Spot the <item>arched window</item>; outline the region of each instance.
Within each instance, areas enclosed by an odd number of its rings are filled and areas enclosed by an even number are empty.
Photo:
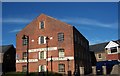
[[[46,71],[46,65],[39,65],[39,72],[43,72]]]
[[[43,37],[42,35],[40,39],[42,45],[44,42],[44,36]]]
[[[43,51],[41,52],[40,53],[40,59],[44,59],[44,51]]]
[[[41,21],[39,24],[39,28],[42,29],[44,29],[44,21]]]
[[[45,44],[46,42],[45,38],[47,37],[41,36],[38,38],[38,44]]]
[[[42,72],[46,70],[44,70],[44,65],[41,65],[41,70]]]

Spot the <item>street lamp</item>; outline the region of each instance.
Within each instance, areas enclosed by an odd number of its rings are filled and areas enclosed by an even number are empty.
[[[22,38],[23,40],[23,45],[27,45],[27,71],[26,72],[27,76],[29,76],[29,60],[28,62],[29,56],[28,50],[29,48],[29,36],[25,35],[24,34]]]
[[[68,65],[68,76],[71,76],[71,72],[69,68],[69,61],[71,60],[67,59]]]
[[[47,46],[46,44],[47,56],[47,76],[48,76],[48,41],[49,39],[47,35],[46,40],[46,42]]]
[[[50,59],[51,63],[51,73],[52,71],[52,60],[53,62],[52,57],[51,55],[51,61]]]
[[[71,60],[67,59],[68,65],[68,72],[69,70],[69,61]]]

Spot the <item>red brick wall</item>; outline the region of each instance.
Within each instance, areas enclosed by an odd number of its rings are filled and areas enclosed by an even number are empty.
[[[38,41],[38,37],[42,35],[43,36],[53,37],[53,39],[49,40],[48,46],[50,47],[54,47],[63,48],[65,49],[65,56],[73,56],[74,58],[74,54],[73,37],[73,27],[69,25],[58,20],[54,19],[50,17],[48,17],[43,14],[41,15],[37,18],[34,20],[29,24],[21,31],[17,34],[16,39],[16,49],[18,56],[19,54],[19,59],[22,59],[22,52],[25,52],[26,50],[26,46],[23,46],[22,43],[22,36],[24,35],[28,35],[29,37],[29,49],[46,48],[46,44],[40,44],[39,46]],[[34,63],[30,63],[30,69],[29,67],[30,71],[31,72],[36,71],[38,67],[38,65],[42,64],[46,64],[46,60],[39,60],[39,61]],[[64,34],[64,41],[62,42],[58,42],[58,38],[57,34],[60,32],[63,32]],[[54,50],[56,51],[49,51],[49,53],[48,57],[54,56],[52,57],[58,57],[58,50]],[[29,53],[29,58],[32,59],[30,58],[34,59],[32,58],[38,59],[38,52],[34,53]],[[22,65],[26,65],[22,63],[17,63],[16,66],[16,71],[22,71]],[[45,28],[43,29],[39,29],[39,22],[43,20],[44,22],[45,20]],[[53,61],[54,68],[53,66],[53,71],[58,72],[58,62],[56,61],[54,63]],[[74,67],[73,64],[74,66],[74,61],[71,61],[71,68],[73,72]],[[66,73],[67,71],[67,61],[63,61],[64,64],[65,62]],[[48,67],[49,69],[50,71],[50,67]],[[34,42],[31,41],[34,40]],[[50,66],[50,63],[49,64]]]
[[[67,75],[68,67],[68,62],[66,61],[54,61],[52,65],[53,65],[53,70],[54,72],[58,72],[59,71],[58,68],[58,64],[65,64],[65,72]],[[74,70],[74,62],[75,61],[71,60],[69,62],[69,70],[73,71],[72,72],[73,74]],[[51,71],[51,61],[50,63],[49,61],[48,66],[49,71]]]
[[[120,54],[107,54],[107,58],[106,56],[107,60],[118,60],[119,58],[119,56]]]

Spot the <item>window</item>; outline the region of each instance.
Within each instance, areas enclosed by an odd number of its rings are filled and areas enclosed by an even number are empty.
[[[23,59],[27,59],[27,52],[23,52]]]
[[[39,68],[39,72],[43,72],[46,71],[46,65],[40,65]]]
[[[40,30],[41,29],[44,29],[44,21],[41,21],[39,25]]]
[[[40,43],[43,44],[44,42],[44,38],[45,37],[41,36]]]
[[[44,65],[41,65],[41,70],[43,73],[44,69]]]
[[[59,53],[59,57],[64,57],[64,49],[58,49]]]
[[[64,41],[64,33],[58,33],[58,41]]]
[[[23,39],[23,45],[27,45],[28,41],[27,43],[27,38],[25,39]]]
[[[19,59],[19,56],[20,55],[16,54],[16,59]]]
[[[27,71],[27,67],[28,66],[24,65],[22,67],[22,72],[26,72]]]
[[[98,54],[98,57],[99,59],[102,58],[102,54]]]
[[[113,53],[117,52],[117,47],[111,47],[113,48],[109,48],[111,49],[111,53]]]
[[[39,53],[39,59],[46,59],[46,51],[42,51],[40,52]]]
[[[58,68],[59,72],[65,72],[65,64],[59,64],[58,66],[59,70]]]
[[[38,38],[38,44],[45,44],[46,42],[45,38],[47,37],[41,36]]]
[[[41,52],[40,53],[40,59],[44,59],[44,51],[43,51]]]

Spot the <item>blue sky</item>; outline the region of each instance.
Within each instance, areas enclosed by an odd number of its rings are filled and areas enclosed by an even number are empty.
[[[89,40],[90,44],[94,44],[108,41],[113,40],[117,40],[118,38],[118,4],[115,2],[94,2],[66,2],[68,3],[62,2],[41,2],[28,2],[22,3],[24,2],[14,3],[11,2],[7,3],[3,3],[2,8],[2,17],[3,21],[2,28],[2,44],[5,45],[10,44],[14,44],[15,47],[16,45],[16,34],[34,19],[42,13],[53,17],[57,19],[72,25],[73,26],[74,26]]]

